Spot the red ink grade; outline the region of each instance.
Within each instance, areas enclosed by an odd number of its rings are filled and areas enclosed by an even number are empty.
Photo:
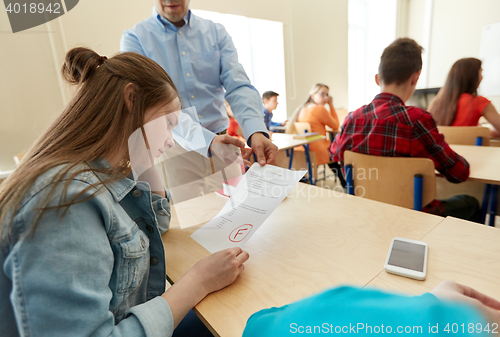
[[[246,224],[236,228],[231,232],[229,236],[229,240],[232,242],[240,242],[245,239],[245,237],[249,234],[253,227],[254,226],[250,224]]]

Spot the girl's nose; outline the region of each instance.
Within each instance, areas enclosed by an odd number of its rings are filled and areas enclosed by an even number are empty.
[[[173,140],[170,136],[165,142],[165,145],[167,149],[172,149],[175,145]]]

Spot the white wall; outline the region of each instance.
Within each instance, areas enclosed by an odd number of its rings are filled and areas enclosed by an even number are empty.
[[[191,5],[194,8],[263,19],[284,22],[285,68],[285,74],[287,82],[287,107],[289,115],[306,99],[310,88],[314,83],[320,82],[329,85],[331,93],[334,98],[334,103],[337,108],[347,108],[347,0],[309,0],[305,1],[293,0],[240,0],[236,1],[226,0],[192,0]]]
[[[74,9],[56,20],[22,32],[12,34],[6,11],[0,11],[0,164],[0,170],[8,170],[14,167],[13,156],[26,150],[53,120],[63,107],[73,90],[62,83],[59,73],[66,50],[76,46],[87,46],[104,55],[112,55],[119,52],[119,43],[123,30],[131,27],[140,20],[150,15],[152,6],[150,0],[117,0],[109,1],[88,0],[80,1]]]
[[[87,0],[79,2],[75,8],[61,17],[48,23],[23,32],[12,34],[6,12],[0,10],[0,119],[0,171],[14,168],[12,157],[28,148],[61,110],[72,91],[61,84],[59,72],[66,50],[76,46],[89,46],[99,53],[109,56],[119,52],[119,43],[123,30],[130,28],[139,21],[151,16],[152,4],[150,0]],[[287,105],[289,115],[306,97],[312,83],[321,82],[328,84],[335,101],[335,106],[339,108],[347,107],[347,0],[191,0],[191,8],[200,9],[284,22],[285,74],[287,81]]]

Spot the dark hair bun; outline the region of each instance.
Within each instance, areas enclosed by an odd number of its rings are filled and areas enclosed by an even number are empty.
[[[61,71],[63,78],[70,83],[75,84],[80,84],[89,79],[96,70],[107,58],[104,56],[102,57],[91,49],[80,47],[70,49],[66,55]]]

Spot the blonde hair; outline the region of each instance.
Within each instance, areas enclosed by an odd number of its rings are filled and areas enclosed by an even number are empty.
[[[17,169],[0,185],[0,229],[3,238],[11,236],[13,219],[21,207],[21,202],[40,175],[53,168],[63,165],[50,181],[51,186],[36,207],[37,211],[33,221],[28,225],[27,232],[33,235],[44,210],[65,208],[62,217],[71,205],[92,198],[96,192],[92,193],[89,197],[81,198],[91,190],[98,190],[101,185],[122,179],[124,174],[130,171],[128,152],[128,138],[134,131],[143,126],[145,111],[150,108],[162,103],[168,103],[178,97],[177,89],[168,74],[155,62],[141,55],[134,53],[123,53],[108,59],[87,48],[74,48],[67,53],[61,71],[63,78],[70,83],[78,85],[79,89],[63,111],[26,153]],[[87,187],[71,200],[66,200],[66,194],[71,180],[78,175],[89,171],[102,172],[110,178]],[[75,169],[77,165],[95,160],[117,151],[121,162],[107,170]],[[69,177],[63,188],[58,206],[48,207],[50,201],[54,196],[57,187],[65,178]],[[125,87],[132,82],[134,88],[129,97],[129,107],[125,98]]]
[[[317,83],[311,87],[308,98],[299,106],[296,108],[294,112],[290,118],[287,122],[286,126],[285,133],[292,134],[294,134],[298,132],[295,128],[295,124],[297,121],[299,115],[303,108],[308,104],[312,102],[313,102],[312,95],[316,94],[318,92],[323,88],[329,89],[330,88],[326,85],[321,83]]]

